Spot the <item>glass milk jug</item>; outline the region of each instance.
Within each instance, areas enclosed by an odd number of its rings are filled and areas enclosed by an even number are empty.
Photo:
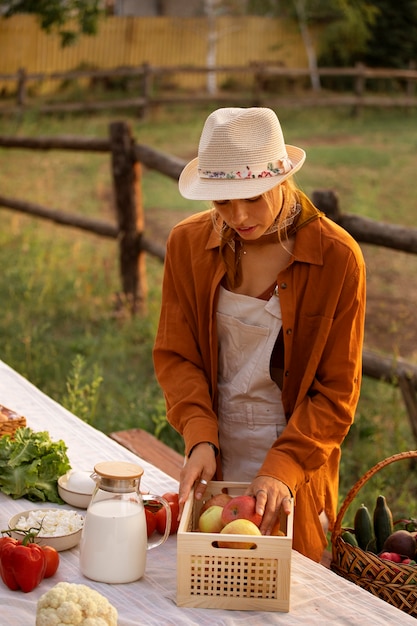
[[[143,470],[139,465],[126,462],[102,462],[95,465],[92,477],[97,483],[86,513],[80,544],[80,566],[82,574],[92,580],[108,583],[128,583],[141,579],[145,570],[147,550],[158,546],[165,542],[169,534],[171,523],[171,511],[168,502],[159,496],[151,495],[141,495],[139,488]],[[156,500],[165,507],[167,523],[164,535],[153,542],[148,542],[146,521],[143,500]]]

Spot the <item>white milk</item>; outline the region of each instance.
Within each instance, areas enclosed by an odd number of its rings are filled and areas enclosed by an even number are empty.
[[[112,499],[93,502],[88,509],[83,529],[80,547],[80,565],[82,574],[93,580],[108,583],[126,583],[135,581],[142,577],[145,572],[147,544],[146,519],[142,505],[133,501]]]

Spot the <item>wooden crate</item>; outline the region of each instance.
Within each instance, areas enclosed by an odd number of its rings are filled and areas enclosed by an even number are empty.
[[[208,484],[203,501],[195,502],[193,492],[186,502],[177,535],[177,605],[186,607],[288,612],[290,603],[290,583],[293,519],[293,509],[289,517],[282,513],[280,525],[286,536],[266,536],[228,535],[228,541],[247,539],[256,545],[251,549],[239,549],[221,548],[217,546],[218,533],[202,533],[198,531],[198,520],[201,507],[211,496],[225,491],[235,495],[244,493],[249,484],[214,481]]]

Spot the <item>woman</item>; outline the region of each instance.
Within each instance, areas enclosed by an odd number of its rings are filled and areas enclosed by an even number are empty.
[[[257,510],[262,516],[261,533],[270,534],[281,508],[289,514],[292,497],[295,503],[293,548],[318,562],[327,544],[326,529],[332,528],[337,510],[340,447],[352,423],[360,391],[365,299],[365,270],[361,250],[349,234],[325,217],[295,185],[292,176],[304,165],[305,151],[285,144],[279,121],[272,109],[257,108],[225,108],[214,111],[207,119],[200,139],[198,156],[187,165],[180,176],[179,189],[184,198],[211,201],[212,207],[179,223],[168,238],[160,321],[154,348],[155,371],[166,398],[168,422],[184,437],[186,457],[179,488],[181,508],[195,485],[195,498],[200,499],[210,479],[236,480],[250,483],[247,493],[256,497]]]

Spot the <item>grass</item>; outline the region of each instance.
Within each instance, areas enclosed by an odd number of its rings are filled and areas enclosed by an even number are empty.
[[[116,243],[0,208],[2,223],[0,234],[0,302],[0,332],[1,358],[44,391],[104,432],[139,427],[154,433],[177,450],[183,449],[181,440],[166,423],[162,394],[154,377],[151,355],[159,308],[162,263],[148,256],[149,310],[146,316],[130,319],[120,314],[115,304],[120,287]],[[407,226],[415,226],[415,203],[414,174],[417,143],[416,114],[397,111],[365,111],[360,118],[352,118],[347,110],[279,111],[287,142],[306,147],[307,163],[297,176],[297,182],[309,195],[315,188],[336,188],[343,211]],[[0,181],[3,195],[29,200],[65,211],[114,220],[109,155],[52,151],[45,152],[0,149]],[[398,451],[415,447],[404,406],[398,389],[365,378],[355,423],[344,444],[341,471],[340,501],[371,465]],[[194,157],[203,122],[209,110],[202,106],[191,109],[185,106],[159,109],[147,121],[126,115],[136,141],[185,159]],[[113,115],[40,117],[29,113],[19,117],[0,118],[0,134],[26,136],[75,135],[107,138],[109,123],[117,118]],[[162,212],[162,223],[171,212],[172,218],[201,209],[200,203],[189,203],[179,196],[175,183],[155,172],[143,171],[143,195],[147,216],[155,218]],[[416,491],[407,462],[362,489],[358,501],[365,501],[370,509],[379,490],[405,515]],[[381,257],[388,258],[388,252],[366,250],[372,270],[369,280],[373,291],[385,293],[388,281],[386,271],[404,272],[404,262],[379,270]],[[414,259],[407,258],[410,285],[414,284]],[[398,484],[407,486],[399,493]],[[354,505],[347,521],[353,517]]]

